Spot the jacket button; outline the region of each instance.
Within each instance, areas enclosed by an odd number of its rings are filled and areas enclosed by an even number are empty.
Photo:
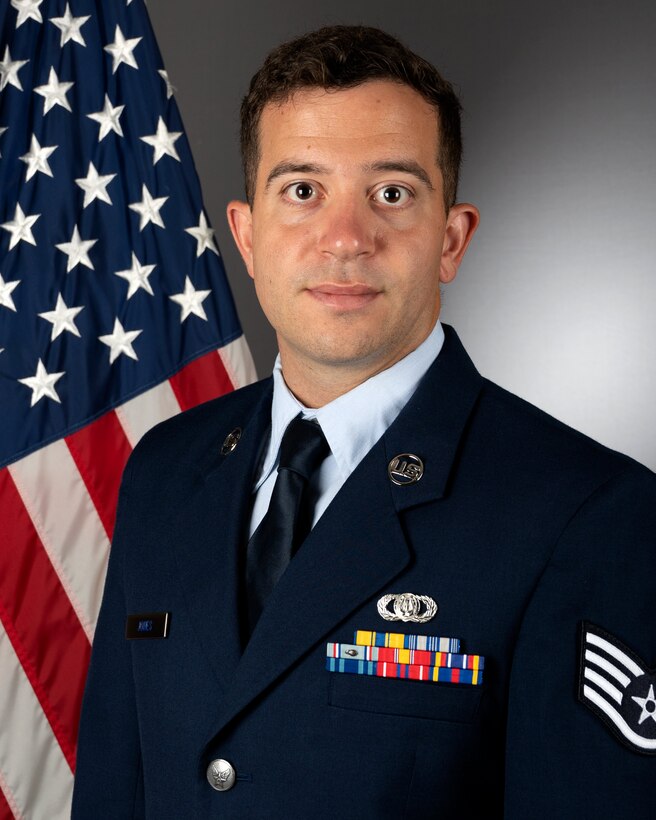
[[[235,783],[236,775],[234,768],[229,762],[223,759],[214,759],[208,766],[206,774],[208,781],[213,788],[218,791],[226,791],[232,788]]]

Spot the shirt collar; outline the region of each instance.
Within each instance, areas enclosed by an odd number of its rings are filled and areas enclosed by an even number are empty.
[[[319,409],[306,408],[291,392],[284,381],[279,354],[274,364],[271,433],[260,476],[255,488],[256,491],[276,467],[282,437],[290,421],[301,413],[304,418],[316,419],[322,428],[343,480],[348,477],[366,454],[396,418],[416,389],[421,379],[441,350],[444,340],[444,333],[439,320],[429,336],[413,351],[389,368],[377,374]]]

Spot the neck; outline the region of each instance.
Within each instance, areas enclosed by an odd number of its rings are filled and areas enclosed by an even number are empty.
[[[351,362],[347,364],[327,364],[313,360],[300,360],[294,356],[280,350],[282,371],[286,385],[293,394],[305,407],[315,409],[325,405],[360,385],[372,377],[394,365],[412,350],[404,351],[388,358],[379,360],[374,364],[370,362],[364,362],[356,366]]]
[[[333,372],[323,373],[321,368],[306,368],[300,374],[294,366],[288,367],[282,360],[282,370],[285,382],[292,393],[307,408],[319,408],[348,392],[364,382],[378,371],[372,372],[340,374]]]

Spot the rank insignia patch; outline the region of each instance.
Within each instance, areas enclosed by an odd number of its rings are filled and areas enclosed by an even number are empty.
[[[581,630],[581,650],[579,684],[579,700],[599,716],[618,739],[635,752],[652,755],[656,754],[656,670],[648,669],[644,661],[612,635],[584,620]]]

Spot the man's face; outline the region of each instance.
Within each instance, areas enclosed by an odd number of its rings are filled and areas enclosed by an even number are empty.
[[[414,89],[389,81],[371,81],[351,89],[327,92],[321,89],[301,90],[281,105],[266,105],[260,121],[260,157],[252,210],[243,203],[231,203],[227,209],[233,231],[265,314],[276,331],[285,375],[292,389],[294,372],[350,373],[357,383],[398,361],[425,340],[439,315],[439,283],[452,280],[478,218],[472,206],[458,206],[445,214],[441,173],[437,164],[438,130],[436,112]]]

